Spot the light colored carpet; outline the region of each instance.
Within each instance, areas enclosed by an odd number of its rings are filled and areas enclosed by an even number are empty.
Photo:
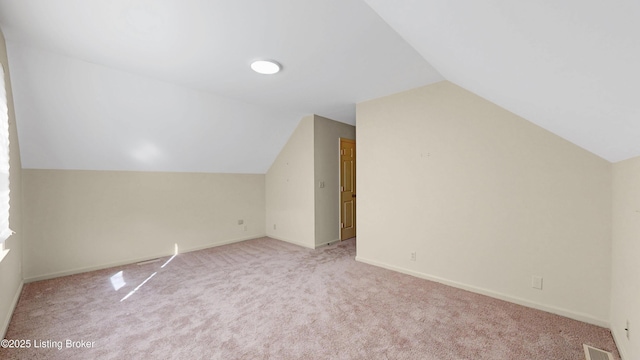
[[[609,331],[602,328],[364,264],[355,261],[355,244],[353,240],[313,251],[268,238],[261,238],[240,243],[179,255],[161,267],[169,258],[157,263],[126,266],[26,284],[8,330],[7,339],[31,339],[31,349],[0,349],[1,359],[439,359],[545,359],[583,360],[582,342],[612,352],[620,359]],[[66,348],[67,340],[95,342],[92,349]],[[121,270],[125,285],[118,289],[118,275]],[[58,350],[56,341],[61,341],[62,349]],[[35,342],[40,342],[40,348],[34,349]]]

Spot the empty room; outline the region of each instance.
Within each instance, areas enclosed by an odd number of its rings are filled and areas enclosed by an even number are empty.
[[[495,359],[640,360],[640,177],[640,27],[640,4],[634,1],[607,2],[600,0],[548,2],[409,0],[249,0],[225,1],[129,0],[0,0],[0,359]]]

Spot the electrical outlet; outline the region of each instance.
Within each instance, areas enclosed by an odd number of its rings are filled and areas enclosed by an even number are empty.
[[[543,278],[539,276],[532,276],[532,280],[531,287],[535,289],[542,290],[543,286]]]
[[[412,261],[416,261],[416,252],[411,252],[411,255],[410,260]]]
[[[626,322],[626,326],[625,330],[627,339],[630,340],[630,323],[628,319]]]
[[[237,224],[240,225],[244,224],[244,221],[241,219],[237,221]]]
[[[276,224],[273,224],[273,229],[276,230]]]
[[[326,187],[325,186],[325,182],[324,181],[320,181],[319,183],[319,187],[322,188]]]

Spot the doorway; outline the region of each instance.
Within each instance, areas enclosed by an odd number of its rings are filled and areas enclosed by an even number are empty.
[[[352,238],[356,236],[356,144],[354,140],[340,138],[340,229],[340,241]]]

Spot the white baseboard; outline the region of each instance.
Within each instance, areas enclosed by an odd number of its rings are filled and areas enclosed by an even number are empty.
[[[282,238],[267,234],[266,236],[273,239],[281,241],[286,242],[299,246],[310,249],[315,249],[315,246],[313,247],[303,243],[296,241]]]
[[[376,266],[432,281],[480,294],[528,307],[540,310],[595,325],[607,328],[610,328],[610,323],[606,320],[596,318],[590,315],[565,309],[534,302],[524,299],[508,295],[466,284],[415,271],[364,258],[356,256],[356,261]]]
[[[316,242],[315,247],[316,249],[320,247],[333,245],[334,244],[341,241],[339,240],[341,239],[335,239],[333,240],[325,242],[317,243]]]
[[[174,255],[172,251],[165,253],[160,253],[136,258],[132,258],[120,261],[87,267],[77,268],[51,273],[25,278],[23,282],[27,283],[44,280],[87,272],[99,270],[142,262]],[[233,239],[195,247],[183,249],[179,249],[180,253],[184,253],[201,250],[214,247],[221,246],[244,241],[258,238],[267,236],[266,235],[260,234],[247,237]]]
[[[615,343],[622,360],[630,359],[629,357],[628,359],[626,352],[626,347],[620,345],[624,344],[619,340],[623,340],[626,335],[622,335],[622,337],[618,336],[617,332],[612,328],[611,327],[611,332]]]
[[[268,236],[265,234],[257,234],[259,235],[254,235],[246,237],[239,238],[217,242],[214,244],[209,244],[201,246],[189,248],[180,251],[180,253],[184,253],[202,250],[215,247],[236,243],[244,241],[256,239]],[[173,255],[172,253],[167,255]]]
[[[13,299],[11,304],[9,308],[11,310],[7,314],[3,322],[0,326],[1,334],[0,339],[4,339],[13,314],[18,302],[25,282],[20,282]]]

